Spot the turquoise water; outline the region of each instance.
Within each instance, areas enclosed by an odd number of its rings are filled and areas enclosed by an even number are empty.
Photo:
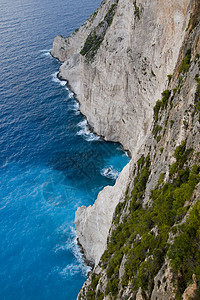
[[[54,38],[57,34],[68,35],[81,25],[101,2],[96,0],[80,1],[82,0],[56,2],[52,0],[1,0],[0,7],[0,66],[1,70],[0,93],[0,226],[0,266],[0,299],[75,299],[86,277],[88,268],[84,263],[76,243],[76,236],[74,224],[75,212],[78,206],[93,204],[100,190],[107,185],[113,185],[120,171],[129,160],[119,144],[107,143],[86,130],[86,122],[84,118],[79,112],[77,103],[64,84],[57,79],[56,74],[60,65],[58,61],[52,58],[49,53]],[[111,172],[106,176],[106,168],[111,168]]]

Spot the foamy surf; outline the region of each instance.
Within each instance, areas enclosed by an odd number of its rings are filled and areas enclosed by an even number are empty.
[[[69,265],[67,265],[63,270],[59,272],[60,275],[65,278],[66,277],[71,277],[75,275],[80,272],[80,268],[79,265],[71,264]]]
[[[78,127],[81,129],[77,132],[77,136],[78,135],[82,136],[85,140],[89,142],[91,141],[95,141],[100,140],[99,136],[98,136],[95,134],[91,132],[90,131],[88,128],[87,124],[87,120],[85,120],[81,122],[78,125]]]
[[[102,169],[100,173],[101,173],[101,175],[107,178],[115,180],[118,178],[119,174],[119,172],[112,167],[114,166],[108,166],[110,167],[106,167]]]
[[[72,234],[74,235],[73,244],[73,253],[76,258],[76,259],[78,262],[82,272],[85,276],[91,271],[91,267],[90,267],[86,265],[85,264],[83,257],[83,255],[80,251],[80,249],[78,245],[77,238],[77,236],[75,228],[71,227]]]
[[[51,75],[52,77],[52,81],[56,83],[58,83],[62,86],[66,86],[67,82],[66,80],[60,80],[57,76],[59,72],[56,72]]]
[[[78,245],[77,240],[76,230],[72,227],[71,228],[71,236],[66,243],[61,245],[57,245],[55,249],[55,253],[62,251],[70,251],[73,253],[74,257],[74,262],[70,264],[69,264],[61,270],[59,270],[59,274],[63,277],[73,276],[79,273],[80,271],[85,276],[91,271],[91,267],[85,265],[83,257],[83,255],[80,251],[80,249]]]
[[[51,53],[51,49],[43,49],[45,50],[41,50],[38,52],[42,53],[43,56],[46,56],[52,58],[50,51]]]
[[[80,113],[79,107],[80,107],[79,103],[78,102],[74,100],[74,103],[70,104],[69,106],[69,110],[73,111],[75,114],[75,115],[79,115]]]
[[[69,93],[68,97],[72,99],[73,97],[74,99],[74,93],[73,92],[69,92]],[[67,87],[66,89],[69,91],[69,89]]]
[[[122,156],[125,157],[130,158],[130,155],[126,150]]]

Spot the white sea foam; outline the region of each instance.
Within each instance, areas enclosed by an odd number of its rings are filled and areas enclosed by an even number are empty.
[[[65,251],[72,250],[73,246],[73,241],[69,239],[68,241],[63,244],[57,244],[54,251],[55,253]]]
[[[80,114],[79,107],[80,107],[79,103],[75,100],[74,99],[74,103],[69,105],[69,110],[74,111],[75,115],[79,115]]]
[[[51,75],[52,77],[52,81],[56,83],[58,83],[62,86],[66,86],[67,81],[65,80],[60,80],[57,76],[59,72],[56,72]]]
[[[68,96],[70,98],[74,98],[74,93],[72,92],[70,92]],[[70,90],[68,88],[65,89]]]
[[[85,120],[81,122],[77,125],[81,128],[80,129],[77,133],[77,135],[81,135],[83,138],[89,142],[92,141],[96,141],[100,139],[99,136],[98,136],[95,134],[91,132],[90,131],[88,128],[87,124],[87,120]]]
[[[124,157],[128,157],[129,159],[129,156],[128,151],[122,149],[124,148],[120,147],[122,146],[118,147],[117,148],[118,151],[122,151],[125,152],[121,155]]]
[[[78,123],[78,125],[79,127],[84,129],[85,127],[86,129],[87,130],[86,126],[87,128],[87,120],[86,119]]]
[[[129,155],[127,151],[126,150],[122,156],[125,156],[129,158]]]
[[[6,205],[2,206],[4,207],[0,207],[0,210],[2,210],[8,206]]]
[[[108,166],[110,167],[106,167],[102,169],[100,173],[101,173],[101,175],[106,177],[107,178],[116,180],[118,178],[119,174],[119,172],[112,167],[114,166]]]
[[[86,275],[91,271],[91,267],[90,267],[86,265],[85,264],[83,257],[83,255],[80,251],[80,249],[78,245],[77,238],[76,230],[75,229],[71,227],[72,233],[73,235],[74,233],[73,246],[74,244],[73,249],[73,253],[77,260],[79,264],[79,266],[83,274]]]
[[[58,269],[57,270],[59,274],[63,277],[73,276],[80,272],[82,272],[82,274],[86,276],[91,270],[91,267],[86,266],[84,262],[83,255],[80,251],[80,249],[78,245],[77,240],[76,230],[72,227],[71,228],[71,235],[67,242],[65,244],[57,245],[56,244],[55,253],[62,251],[71,251],[73,254],[75,258],[74,257],[74,262],[64,267],[62,270]]]
[[[79,265],[74,264],[70,264],[68,265],[59,272],[62,277],[66,277],[70,276],[71,277],[75,275],[80,272],[80,268]]]
[[[44,50],[39,50],[39,52],[50,52],[52,50],[50,49],[42,49]]]
[[[43,56],[47,56],[52,58],[51,53],[50,55],[51,49],[43,49],[45,50],[41,50],[38,52],[42,53]]]

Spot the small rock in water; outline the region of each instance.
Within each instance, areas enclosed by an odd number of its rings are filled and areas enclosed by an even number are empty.
[[[111,169],[110,167],[108,170],[107,168],[106,175],[110,173]]]

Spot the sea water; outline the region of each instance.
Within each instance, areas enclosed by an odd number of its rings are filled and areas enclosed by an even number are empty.
[[[113,185],[118,175],[129,159],[118,144],[104,142],[97,136],[87,130],[87,122],[78,110],[78,104],[75,100],[72,93],[67,89],[64,82],[60,82],[56,76],[60,65],[58,61],[50,56],[50,51],[54,38],[57,34],[68,35],[81,25],[100,4],[101,0],[67,0],[63,1],[47,0],[0,0],[0,116],[0,299],[57,299],[75,300],[78,292],[86,278],[88,269],[85,265],[76,242],[76,234],[74,224],[75,210],[82,205],[88,206],[93,204],[100,190],[107,185]]]

